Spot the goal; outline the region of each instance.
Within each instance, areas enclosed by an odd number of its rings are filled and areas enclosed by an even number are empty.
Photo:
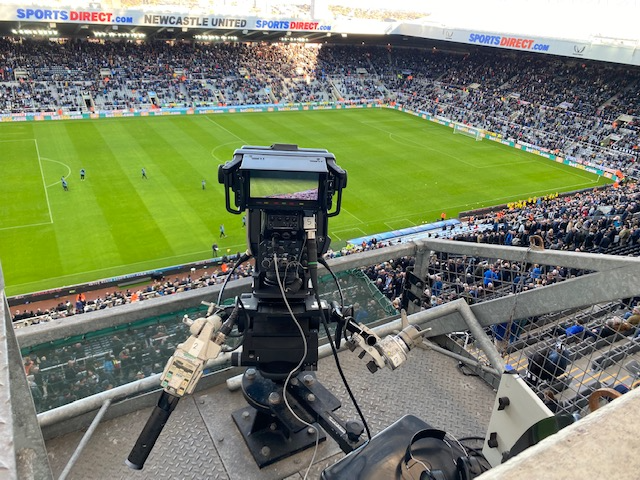
[[[474,138],[477,141],[482,141],[484,137],[484,130],[476,128],[461,124],[454,124],[453,134],[460,134]]]

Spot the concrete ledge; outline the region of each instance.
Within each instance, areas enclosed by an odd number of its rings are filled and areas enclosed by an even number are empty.
[[[478,480],[506,480],[539,479],[551,480],[584,479],[600,479],[635,480],[640,477],[640,456],[637,451],[637,439],[640,428],[640,419],[637,414],[640,409],[640,388],[626,394],[572,425],[549,437],[515,457],[480,476]]]

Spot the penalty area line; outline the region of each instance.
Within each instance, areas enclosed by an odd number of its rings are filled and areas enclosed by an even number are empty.
[[[41,223],[37,223],[31,224],[20,225],[5,227],[0,227],[0,231],[23,228],[37,227],[42,226],[50,225],[54,222],[45,222]]]
[[[236,134],[229,130],[212,119],[207,115],[204,115],[204,118],[222,130],[233,136],[242,142],[245,143],[243,139]]]
[[[365,223],[356,216],[343,207],[341,210],[345,212],[351,216],[359,222],[359,223],[363,224]]]

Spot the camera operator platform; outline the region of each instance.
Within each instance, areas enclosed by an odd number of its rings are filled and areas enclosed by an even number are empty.
[[[172,480],[185,478],[226,480],[301,480],[313,454],[313,447],[260,469],[256,464],[233,420],[232,413],[247,404],[240,390],[230,391],[225,383],[226,378],[241,374],[246,369],[238,367],[210,375],[202,379],[193,395],[183,397],[178,404],[142,471],[133,471],[122,464],[157,402],[157,392],[146,395],[146,403],[139,403],[135,411],[101,423],[71,472],[69,479],[91,479],[95,478]],[[374,435],[406,414],[412,414],[458,436],[473,435],[487,431],[495,393],[480,377],[461,376],[457,361],[433,351],[413,349],[410,361],[395,371],[384,369],[372,375],[351,351],[340,351],[339,356],[346,375]],[[317,379],[344,403],[339,413],[345,418],[353,418],[358,414],[348,400],[333,359],[327,357],[318,359]],[[50,464],[57,478],[76,448],[82,432],[73,432],[46,441]],[[335,441],[329,439],[320,443],[310,478],[317,479],[322,470],[346,456]]]
[[[137,410],[101,423],[74,467],[70,479],[90,479],[95,478],[172,480],[185,478],[226,480],[301,480],[313,455],[312,447],[262,468],[258,467],[232,417],[233,412],[248,405],[241,390],[230,391],[224,380],[244,373],[245,368],[236,367],[209,375],[201,380],[194,394],[183,397],[176,407],[142,470],[135,472],[124,465],[122,460],[129,455],[132,445],[142,430],[157,401],[158,392],[149,393],[138,402]],[[396,370],[383,369],[372,375],[354,353],[344,349],[338,353],[345,373],[374,435],[406,414],[411,414],[426,420],[434,426],[460,436],[484,434],[488,429],[495,393],[480,377],[461,375],[457,361],[434,351],[417,348],[410,352],[411,359]],[[356,418],[357,413],[349,401],[333,359],[326,357],[318,360],[317,379],[344,403],[338,411],[344,419]],[[46,441],[50,464],[57,479],[77,445],[82,433],[74,432]],[[329,438],[320,443],[309,478],[318,479],[322,470],[343,458],[345,454],[335,441]]]

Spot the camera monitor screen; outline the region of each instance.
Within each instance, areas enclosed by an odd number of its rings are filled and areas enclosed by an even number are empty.
[[[252,170],[250,176],[250,197],[253,199],[280,199],[295,200],[318,201],[319,174],[315,172]]]

